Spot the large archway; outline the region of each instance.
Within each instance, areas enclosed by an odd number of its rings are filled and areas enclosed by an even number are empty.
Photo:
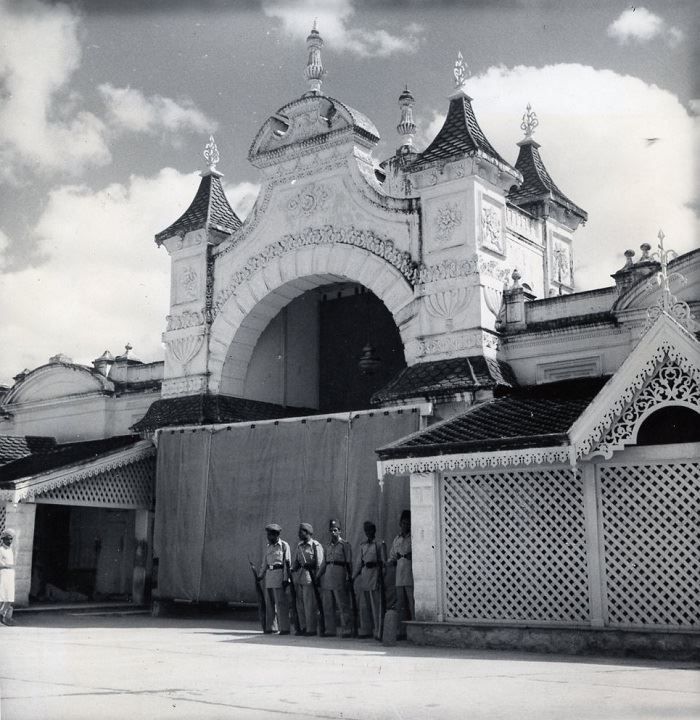
[[[394,266],[365,250],[350,246],[303,248],[274,259],[241,284],[223,305],[214,319],[210,341],[209,368],[209,390],[213,392],[244,397],[246,393],[246,381],[253,353],[264,331],[284,308],[291,307],[296,299],[320,288],[344,286],[361,286],[376,296],[391,315],[404,346],[412,339],[413,289],[406,279]]]

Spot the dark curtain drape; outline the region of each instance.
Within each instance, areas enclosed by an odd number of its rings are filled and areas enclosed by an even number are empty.
[[[391,478],[381,491],[377,479],[375,449],[418,429],[419,412],[393,410],[301,421],[239,425],[210,429],[164,431],[159,435],[156,501],[155,552],[159,560],[157,593],[160,597],[204,601],[253,601],[255,597],[249,559],[259,565],[265,542],[264,525],[275,521],[283,527],[282,537],[294,547],[299,522],[311,522],[318,540],[326,544],[328,520],[340,518],[345,536],[356,548],[363,536],[362,523],[370,518],[378,525],[378,537],[390,541],[397,529],[400,510],[410,507],[408,478]]]

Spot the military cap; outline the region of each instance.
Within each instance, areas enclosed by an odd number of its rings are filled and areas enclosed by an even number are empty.
[[[265,526],[265,530],[273,532],[280,533],[282,529],[281,526],[275,523],[271,523]]]
[[[313,528],[311,524],[305,522],[300,524],[300,529],[305,529],[308,533],[313,534]]]

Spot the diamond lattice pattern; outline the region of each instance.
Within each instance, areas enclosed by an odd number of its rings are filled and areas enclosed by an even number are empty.
[[[0,507],[0,532],[5,529],[6,517],[6,511],[5,507]]]
[[[150,509],[153,504],[155,469],[155,457],[148,457],[76,482],[49,490],[36,496],[36,503],[47,503],[120,508],[139,508]]]
[[[700,466],[697,462],[648,465],[604,465],[600,467],[602,522],[606,570],[608,625],[649,627],[647,626],[700,627]]]
[[[522,471],[444,476],[442,497],[446,614],[448,619],[468,619],[562,623],[587,623],[589,612],[582,481],[580,472],[563,468]]]

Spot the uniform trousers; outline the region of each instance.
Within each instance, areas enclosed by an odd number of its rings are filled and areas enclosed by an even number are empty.
[[[381,625],[381,592],[378,588],[377,590],[365,591],[361,592],[359,597],[360,613],[360,627],[359,634],[363,636],[368,636],[372,635],[375,639],[380,639]]]
[[[396,585],[396,610],[401,623],[399,631],[399,636],[405,637],[406,633],[405,625],[403,624],[405,620],[415,620],[415,615],[414,590],[413,586],[400,586]]]
[[[278,629],[283,632],[289,632],[290,628],[289,611],[289,606],[286,589],[281,587],[266,588],[265,619],[265,631],[272,631],[275,618],[277,618]]]
[[[336,633],[336,626],[335,613],[336,607],[339,613],[342,632],[350,632],[352,628],[350,601],[349,593],[347,588],[339,588],[325,589],[322,589],[322,599],[326,633],[332,635]]]
[[[317,629],[317,605],[314,590],[312,584],[296,584],[296,600],[297,612],[302,630],[308,633],[316,633]]]

